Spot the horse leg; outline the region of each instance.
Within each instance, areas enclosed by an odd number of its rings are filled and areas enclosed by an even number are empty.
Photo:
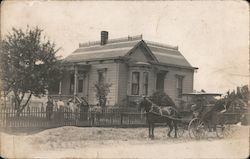
[[[151,123],[148,123],[149,136],[150,139],[151,137]]]
[[[171,122],[167,122],[168,125],[170,129],[168,133],[168,137],[171,137],[171,133],[173,129],[172,123]]]
[[[152,139],[154,139],[154,123],[152,123],[151,132],[152,130]]]
[[[178,131],[177,123],[178,122],[174,121],[173,120],[175,133],[174,137],[177,138],[177,129]]]

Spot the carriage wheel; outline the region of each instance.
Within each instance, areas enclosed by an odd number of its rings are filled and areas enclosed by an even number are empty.
[[[190,138],[200,139],[205,137],[206,131],[207,131],[207,127],[205,123],[199,119],[197,118],[195,118],[191,120],[188,127],[189,133]]]
[[[227,125],[224,125],[224,137],[230,136],[232,133],[232,129],[231,129],[229,124],[225,124]]]
[[[223,125],[216,125],[216,134],[218,138],[224,138],[225,134],[225,126]]]
[[[228,125],[217,125],[216,128],[216,133],[218,138],[223,138],[231,135],[232,131],[230,127],[230,125],[226,124]]]
[[[228,124],[226,125],[225,126],[225,136],[229,136],[233,133],[231,128],[229,124]]]

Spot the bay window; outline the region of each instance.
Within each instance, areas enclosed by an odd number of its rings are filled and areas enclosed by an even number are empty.
[[[132,72],[132,85],[131,94],[134,95],[139,95],[139,89],[140,81],[139,83],[140,79],[140,73],[138,72]]]

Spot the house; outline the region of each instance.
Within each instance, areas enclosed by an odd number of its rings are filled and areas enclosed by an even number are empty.
[[[100,41],[96,41],[85,43],[80,43],[78,48],[71,54],[64,59],[64,60],[68,62],[68,72],[64,75],[63,79],[60,83],[59,94],[64,95],[76,95],[79,97],[85,97],[90,104],[97,104],[96,95],[94,84],[101,81],[112,84],[107,99],[107,105],[121,105],[125,106],[129,102],[138,100],[143,95],[149,96],[154,92],[158,90],[164,90],[176,103],[183,93],[192,92],[193,90],[194,72],[197,68],[191,66],[189,62],[185,58],[179,51],[177,46],[166,45],[143,40],[142,35],[136,36],[129,36],[124,38],[114,39],[108,39],[108,32],[102,30]]]

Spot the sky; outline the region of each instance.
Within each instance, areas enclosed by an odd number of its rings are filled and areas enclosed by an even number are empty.
[[[24,28],[28,25],[32,27],[38,26],[44,30],[44,33],[50,40],[55,42],[57,47],[62,49],[57,54],[65,57],[77,49],[80,43],[98,40],[100,39],[100,31],[104,30],[109,31],[109,39],[143,34],[143,39],[147,40],[171,45],[178,46],[180,51],[191,64],[193,66],[199,68],[194,75],[194,89],[199,90],[203,89],[209,92],[213,92],[224,93],[235,88],[249,83],[249,10],[247,2],[243,1],[155,1],[121,1],[117,2],[113,1],[92,1],[21,1],[12,1],[1,3],[1,34],[3,38],[10,31],[12,27],[19,28]]]

